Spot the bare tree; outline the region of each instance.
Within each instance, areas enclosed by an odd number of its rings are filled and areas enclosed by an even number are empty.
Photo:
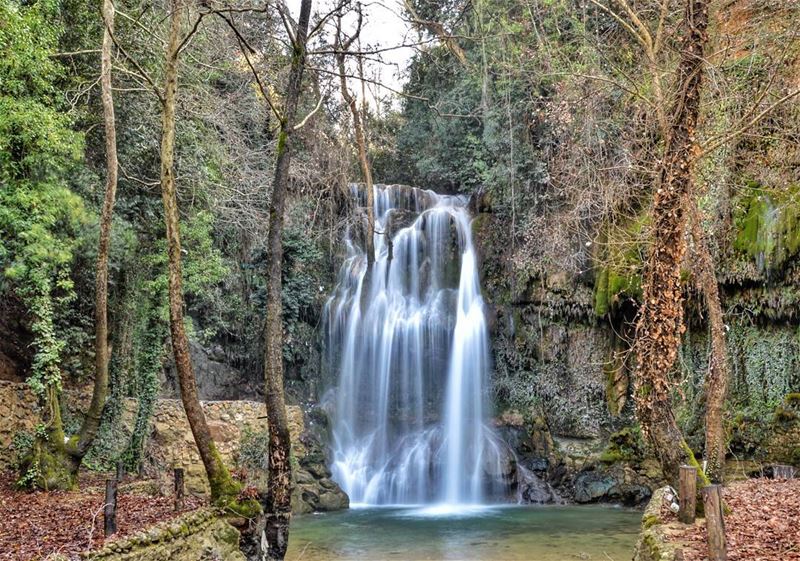
[[[266,490],[259,495],[264,518],[251,521],[251,526],[243,536],[241,548],[249,560],[282,560],[285,556],[288,544],[291,509],[292,478],[291,467],[291,441],[285,402],[283,365],[282,276],[283,257],[282,238],[291,159],[294,146],[294,133],[308,121],[308,116],[297,123],[297,113],[300,100],[307,53],[307,42],[312,0],[302,0],[299,19],[296,24],[292,24],[285,4],[279,4],[278,10],[291,44],[291,61],[283,112],[279,113],[271,103],[260,78],[248,55],[252,51],[230,19],[225,19],[243,47],[244,55],[256,81],[280,124],[271,199],[269,205],[269,230],[267,240],[266,302],[264,332],[264,375],[269,439],[268,444],[268,478]]]
[[[162,103],[162,120],[160,181],[165,214],[166,233],[169,258],[169,310],[171,339],[181,397],[190,427],[209,480],[212,502],[225,503],[235,498],[239,489],[224,464],[213,441],[199,398],[189,350],[189,343],[184,324],[180,229],[174,163],[179,54],[197,29],[202,15],[197,16],[193,29],[182,37],[181,20],[185,13],[184,0],[171,0],[163,92],[160,96]]]
[[[668,117],[668,134],[655,191],[652,211],[653,237],[644,269],[642,301],[638,323],[635,346],[637,357],[635,392],[637,416],[667,479],[676,482],[680,464],[687,462],[697,463],[677,424],[672,407],[670,374],[676,360],[682,334],[685,329],[683,321],[683,294],[680,275],[685,252],[686,202],[691,189],[693,168],[698,148],[696,129],[700,108],[705,46],[707,42],[708,12],[707,0],[686,0],[684,23],[685,33],[681,48],[680,60],[676,72],[676,95]]]
[[[412,0],[403,0],[403,4],[411,19],[413,24],[427,31],[438,39],[456,58],[462,65],[467,65],[467,59],[466,54],[452,33],[449,32],[441,22],[423,18],[419,14],[414,5]]]
[[[366,201],[367,227],[365,235],[365,247],[369,269],[375,261],[374,239],[375,229],[373,179],[367,153],[367,146],[362,113],[358,106],[356,97],[350,90],[347,82],[346,59],[353,44],[359,37],[363,23],[363,13],[362,4],[358,2],[356,8],[358,18],[354,33],[349,36],[345,34],[342,28],[343,10],[338,11],[336,15],[335,56],[342,97],[347,105],[351,114],[358,155],[358,159],[365,185],[366,195]]]

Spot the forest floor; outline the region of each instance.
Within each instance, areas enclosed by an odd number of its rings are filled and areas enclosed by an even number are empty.
[[[0,475],[0,560],[28,561],[48,559],[60,554],[62,558],[77,559],[80,553],[102,546],[104,542],[103,531],[104,478],[102,474],[82,473],[79,480],[82,489],[74,491],[27,492],[15,489],[13,476],[6,474]],[[204,500],[191,496],[186,497],[184,510],[175,513],[172,497],[147,494],[142,489],[147,485],[141,485],[141,480],[125,481],[120,484],[117,506],[117,533],[114,538],[125,536],[151,525],[203,506]]]
[[[729,510],[725,517],[725,524],[729,561],[800,561],[800,479],[763,479],[759,478],[737,482],[725,487],[723,491],[724,501]],[[705,519],[699,519],[693,526],[682,526],[681,531],[673,533],[672,537],[683,545],[684,561],[706,561],[707,549]]]

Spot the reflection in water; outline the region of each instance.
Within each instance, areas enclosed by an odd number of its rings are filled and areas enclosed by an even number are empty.
[[[505,507],[479,507],[455,515],[439,513],[430,507],[410,508],[365,508],[336,513],[301,516],[293,520],[287,560],[342,561],[378,561],[391,560],[414,561],[432,560],[497,561],[571,561],[576,559],[626,561],[631,558],[642,514],[628,509],[604,507]]]

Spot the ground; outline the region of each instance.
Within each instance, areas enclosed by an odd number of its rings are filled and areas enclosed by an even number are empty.
[[[29,561],[44,559],[59,554],[71,560],[77,559],[80,553],[103,546],[103,493],[104,477],[96,474],[82,474],[80,478],[81,491],[28,492],[15,489],[11,475],[5,474],[0,477],[0,560]],[[159,486],[140,481],[129,481],[122,484],[118,499],[117,525],[118,529],[117,537],[124,536],[161,521],[170,519],[182,513],[202,506],[203,500],[192,496],[186,497],[184,511],[174,512],[172,496],[147,494],[144,490],[148,488],[155,490]]]
[[[723,495],[728,511],[725,517],[725,523],[728,546],[728,561],[800,561],[800,479],[786,480],[780,479],[776,480],[759,478],[736,482],[724,488]],[[707,560],[705,521],[699,518],[695,525],[687,527],[679,524],[674,520],[670,521],[670,539],[683,544],[684,561],[703,561]]]

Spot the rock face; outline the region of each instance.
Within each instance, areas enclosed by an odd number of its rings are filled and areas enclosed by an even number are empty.
[[[647,500],[650,492],[661,484],[658,469],[642,461],[643,450],[617,450],[613,436],[636,428],[631,384],[633,327],[636,315],[635,297],[618,290],[602,292],[602,260],[595,262],[591,241],[565,249],[578,260],[567,269],[551,257],[515,253],[501,214],[493,214],[490,199],[475,199],[473,229],[479,253],[483,294],[489,310],[494,371],[492,396],[498,416],[499,433],[515,451],[521,466],[546,466],[533,471],[565,498],[581,502],[612,501],[635,505]],[[731,368],[730,391],[733,423],[731,449],[736,457],[800,465],[800,412],[790,405],[795,401],[800,405],[800,394],[793,394],[800,386],[800,339],[797,335],[797,317],[794,290],[799,269],[791,266],[774,280],[776,286],[763,287],[765,278],[747,277],[749,285],[730,275],[732,263],[723,263],[718,273],[725,307],[743,310],[744,322],[731,315],[727,339]],[[674,405],[688,444],[698,453],[703,448],[704,375],[707,370],[709,341],[701,305],[690,293],[687,303],[686,328],[678,362],[682,398]],[[543,218],[541,236],[548,236],[553,225]],[[613,285],[637,286],[616,278]],[[743,257],[737,253],[734,260],[741,265]]]
[[[239,550],[240,532],[211,510],[199,510],[185,515],[171,521],[152,526],[129,537],[108,541],[101,549],[82,556],[87,561],[244,561],[245,557]]]
[[[656,482],[628,465],[618,463],[608,467],[600,466],[590,471],[582,471],[575,476],[572,483],[574,500],[579,503],[608,502],[621,503],[630,506],[637,506],[642,504],[650,498],[652,494],[651,486]]]
[[[236,400],[247,399],[258,400],[261,394],[260,389],[263,384],[260,380],[255,383],[249,380],[235,368],[226,363],[226,358],[222,348],[218,345],[207,349],[195,341],[190,341],[190,355],[197,383],[200,400]],[[179,393],[174,363],[170,362],[163,374],[164,380],[162,385],[161,396],[167,398],[179,398]]]

